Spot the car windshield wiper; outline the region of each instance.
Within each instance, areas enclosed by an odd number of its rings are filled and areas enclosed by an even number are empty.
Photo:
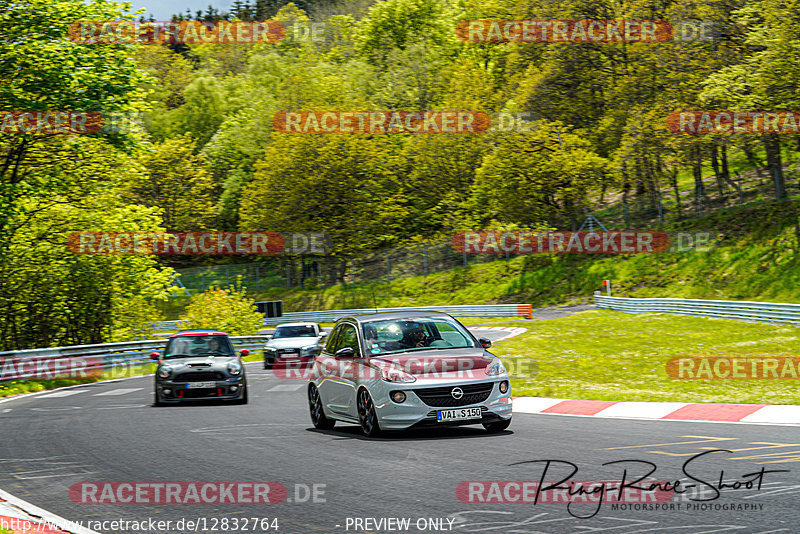
[[[198,354],[200,356],[223,356],[229,357],[233,356],[229,353],[225,353],[217,351],[215,352],[206,352]]]
[[[169,354],[171,355],[165,356],[165,359],[176,358],[191,357],[191,355],[185,354]]]

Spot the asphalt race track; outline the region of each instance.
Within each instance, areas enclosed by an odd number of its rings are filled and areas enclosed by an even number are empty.
[[[213,519],[275,518],[282,533],[406,532],[612,532],[761,533],[798,531],[800,427],[623,420],[517,414],[508,432],[490,436],[479,426],[393,434],[377,439],[363,438],[358,427],[339,424],[334,431],[316,431],[309,421],[304,382],[279,379],[256,363],[248,366],[251,404],[244,406],[209,404],[152,408],[152,377],[96,384],[16,399],[0,404],[0,489],[72,521],[205,519],[207,532],[241,532],[230,527],[211,529]],[[575,463],[579,469],[573,481],[619,481],[625,468],[641,473],[644,463],[601,465],[616,460],[643,460],[657,465],[654,480],[689,482],[681,467],[696,454],[716,449],[729,449],[694,459],[689,470],[704,491],[673,497],[674,509],[632,510],[613,509],[612,503],[595,504],[533,503],[496,504],[460,502],[455,489],[464,481],[538,481],[546,464],[533,460],[556,460]],[[287,488],[287,500],[278,504],[84,504],[71,501],[69,489],[74,483],[94,482],[278,482]],[[397,531],[395,523],[363,522],[367,519],[409,518],[409,529]],[[545,481],[567,473],[565,464],[552,464]],[[790,471],[762,474],[760,489],[751,482],[762,469]],[[721,478],[729,487],[739,480],[744,487],[715,490]],[[317,503],[308,494],[316,484]],[[246,531],[271,532],[250,525]],[[688,497],[711,499],[701,503]],[[166,532],[187,532],[173,527]]]

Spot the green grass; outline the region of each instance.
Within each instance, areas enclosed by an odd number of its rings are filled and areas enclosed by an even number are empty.
[[[689,380],[668,378],[665,368],[667,361],[676,357],[706,356],[745,357],[778,356],[795,357],[800,339],[800,328],[662,314],[628,314],[606,310],[594,310],[574,314],[565,318],[524,323],[509,323],[508,326],[525,326],[529,331],[493,346],[492,352],[501,357],[510,369],[524,369],[520,362],[524,359],[534,359],[539,365],[534,377],[512,376],[512,388],[515,396],[528,396],[604,400],[795,404],[800,396],[800,380],[784,379]]]

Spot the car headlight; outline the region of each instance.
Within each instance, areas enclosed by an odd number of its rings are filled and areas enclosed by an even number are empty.
[[[237,375],[241,374],[242,370],[243,369],[241,364],[237,362],[230,362],[232,363],[228,363],[227,367],[228,371],[231,375]]]
[[[169,365],[162,365],[158,370],[158,376],[162,378],[167,378],[171,375],[173,368]]]
[[[273,347],[267,346],[265,346],[264,349],[265,352],[275,352],[277,349]]]
[[[388,382],[397,383],[411,383],[416,381],[416,377],[395,366],[380,367],[381,379]]]
[[[507,371],[506,370],[502,362],[499,358],[494,358],[486,367],[485,371],[488,376],[495,376],[503,374]]]

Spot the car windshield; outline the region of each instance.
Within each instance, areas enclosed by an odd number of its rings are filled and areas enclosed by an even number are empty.
[[[475,342],[461,324],[452,319],[435,317],[437,318],[419,318],[368,322],[363,325],[363,335],[367,354],[374,356],[403,352],[434,349],[439,350],[476,347]]]
[[[278,326],[275,332],[273,338],[277,339],[282,338],[311,337],[316,337],[316,332],[314,327],[310,325],[302,325],[300,326]]]
[[[227,336],[215,335],[217,336],[200,335],[198,336],[179,336],[170,339],[164,354],[164,358],[169,359],[169,358],[192,357],[203,356],[230,357],[234,356],[233,348]]]

